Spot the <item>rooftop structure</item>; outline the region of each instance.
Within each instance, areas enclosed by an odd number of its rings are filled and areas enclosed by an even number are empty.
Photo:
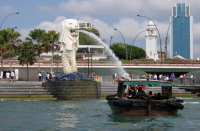
[[[93,24],[87,21],[82,20],[78,20],[79,24],[79,27],[82,28],[93,28],[95,26]]]

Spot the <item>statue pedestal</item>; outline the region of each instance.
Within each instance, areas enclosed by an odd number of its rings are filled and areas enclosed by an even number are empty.
[[[101,97],[101,84],[100,82],[92,81],[52,81],[50,82],[43,82],[42,85],[48,91],[55,97],[59,100],[78,100],[95,99],[100,99]]]

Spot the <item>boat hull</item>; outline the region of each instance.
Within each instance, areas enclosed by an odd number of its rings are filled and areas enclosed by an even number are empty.
[[[110,107],[114,114],[115,113],[120,113],[125,115],[142,116],[148,116],[161,115],[165,116],[170,115],[176,115],[178,111],[178,108],[175,107],[170,105],[166,104],[166,102],[162,100],[150,100],[152,101],[146,100],[133,100],[132,99],[133,103],[132,105],[114,105],[114,102],[116,101],[109,101],[109,100],[107,101]]]

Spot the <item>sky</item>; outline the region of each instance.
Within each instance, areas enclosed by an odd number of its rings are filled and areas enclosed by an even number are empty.
[[[200,9],[200,0],[0,0],[0,16],[1,30],[4,29],[18,27],[14,29],[21,34],[21,38],[24,42],[24,38],[27,37],[30,31],[36,29],[43,29],[47,31],[51,30],[55,30],[59,33],[59,27],[62,21],[66,19],[79,19],[91,22],[95,28],[99,30],[102,39],[106,40],[107,44],[119,42],[124,42],[121,35],[122,34],[124,38],[126,44],[128,44],[143,48],[145,51],[145,33],[138,34],[146,29],[148,23],[148,19],[141,17],[137,17],[137,15],[147,16],[155,23],[160,33],[161,39],[162,51],[164,51],[165,39],[170,22],[170,17],[172,14],[172,6],[178,3],[186,3],[190,5],[191,9],[191,14],[194,19],[194,58],[200,58],[200,36],[199,38],[200,30],[200,17],[199,13]],[[158,51],[160,51],[160,44],[158,40]],[[121,32],[121,34],[116,30],[114,30],[115,28]],[[11,14],[18,12],[20,14]],[[137,34],[139,36],[136,38]],[[113,37],[111,41],[111,36]]]

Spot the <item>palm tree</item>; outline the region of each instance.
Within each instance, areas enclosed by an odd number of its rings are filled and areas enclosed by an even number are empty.
[[[41,45],[44,43],[45,33],[46,33],[45,30],[39,29],[35,29],[31,31],[30,32],[29,34],[30,38],[27,37],[26,40],[33,42],[36,42],[37,44],[37,48],[38,54],[37,54],[40,59],[40,54],[42,53],[42,49]],[[40,64],[39,66],[39,71],[40,69]]]
[[[16,48],[16,44],[20,42],[21,42],[21,40],[17,38],[22,35],[18,32],[16,32],[15,33],[14,28],[9,28],[7,29],[7,33],[6,37],[8,41],[7,50],[6,54],[8,54],[10,58],[10,70],[12,70],[11,67],[12,66],[11,62],[11,58],[15,56],[15,52],[14,51],[16,50],[12,50]]]
[[[55,32],[57,31],[52,30],[50,31],[48,31],[46,35],[45,40],[47,43],[45,44],[49,45],[47,44],[51,44],[52,59],[51,60],[51,71],[52,73],[52,68],[53,60],[55,43],[57,43],[57,42],[59,38],[59,33]],[[59,49],[59,47],[60,46],[56,45],[56,49]],[[47,47],[49,47],[48,45]]]
[[[3,69],[3,56],[6,51],[6,49],[7,41],[5,35],[6,37],[6,30],[1,30],[0,33],[0,49],[1,61],[2,71]]]
[[[9,29],[0,31],[0,49],[1,59],[2,57],[1,61],[2,67],[3,69],[3,59],[5,55],[6,55],[11,58],[12,57],[16,56],[15,55],[15,50],[12,49],[15,49],[17,43],[20,42],[21,42],[21,40],[17,38],[21,35],[19,32],[14,31],[14,28],[7,28]],[[10,62],[10,69],[11,67],[11,60]]]
[[[37,50],[37,46],[35,45],[31,42],[23,42],[23,43],[18,45],[18,49],[20,53],[18,58],[20,65],[24,66],[24,63],[27,67],[27,82],[29,79],[29,74],[28,65],[32,65],[36,62],[36,58],[37,54],[35,53]]]

